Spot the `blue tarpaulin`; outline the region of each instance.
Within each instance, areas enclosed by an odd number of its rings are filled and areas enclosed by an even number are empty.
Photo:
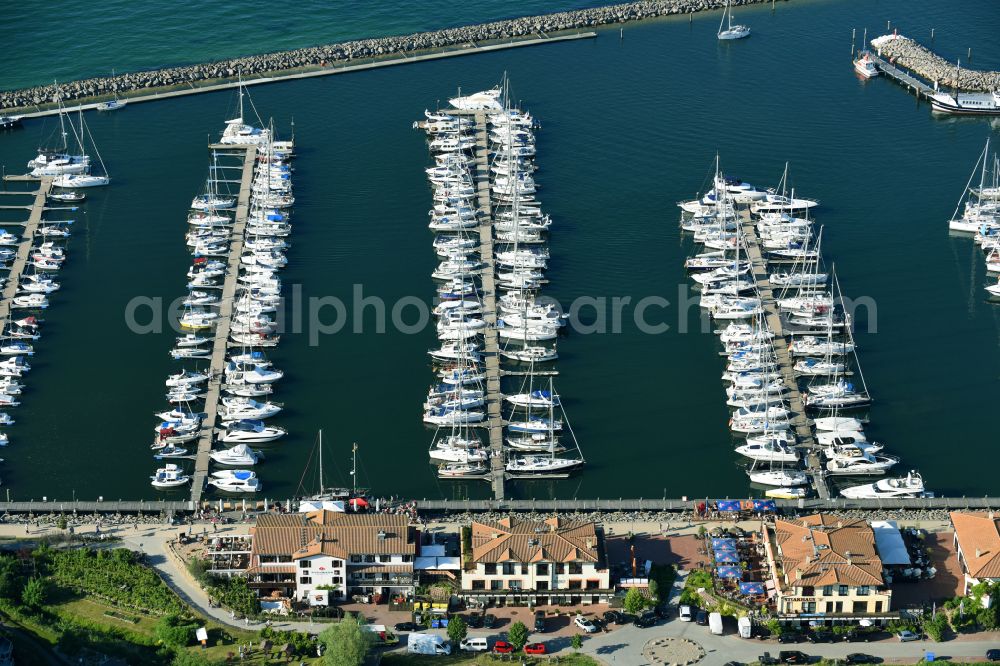
[[[774,501],[772,500],[755,499],[753,502],[753,510],[759,512],[763,511],[767,511],[772,512],[776,510],[776,506]]]
[[[741,582],[739,585],[739,592],[744,595],[750,595],[765,594],[765,585],[761,582]]]
[[[720,563],[739,563],[740,559],[737,553],[730,551],[715,551],[715,557],[716,561]]]
[[[719,511],[733,512],[737,512],[741,510],[741,504],[739,500],[718,500],[717,505]]]
[[[730,538],[713,538],[711,541],[712,548],[716,551],[736,551],[736,544],[734,539]]]
[[[716,568],[717,575],[722,578],[734,578],[738,579],[742,577],[742,570],[736,566],[721,566]]]

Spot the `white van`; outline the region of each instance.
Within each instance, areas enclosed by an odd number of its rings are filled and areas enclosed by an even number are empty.
[[[461,650],[466,651],[479,652],[483,652],[489,649],[487,638],[483,637],[467,637],[461,641],[459,646]]]

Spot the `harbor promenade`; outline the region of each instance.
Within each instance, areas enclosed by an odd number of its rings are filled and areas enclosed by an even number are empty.
[[[197,505],[201,498],[208,474],[212,447],[225,366],[227,349],[245,231],[249,212],[250,199],[257,149],[255,145],[247,146],[220,144],[210,145],[210,149],[242,157],[243,161],[240,188],[231,235],[227,266],[220,302],[220,309],[210,362],[208,383],[205,401],[205,414],[197,447],[191,495],[192,504]]]
[[[50,192],[52,187],[52,177],[35,178],[30,176],[7,176],[6,180],[15,181],[38,182],[38,188],[32,192],[25,192],[25,196],[35,195],[32,203],[23,207],[30,210],[28,220],[24,223],[22,239],[17,247],[16,255],[6,278],[0,302],[0,330],[4,329],[10,317],[13,299],[17,294],[20,283],[20,279],[29,259],[37,230],[42,220],[43,213],[46,209],[47,196]]]
[[[804,403],[793,368],[794,362],[789,351],[790,337],[784,329],[769,278],[767,262],[763,256],[757,231],[748,208],[741,208],[739,213],[752,273],[769,328],[775,336],[773,345],[776,359],[783,381],[787,389],[786,396],[793,416],[791,423],[798,442],[797,446],[805,450],[807,470],[812,480],[812,484],[820,499],[829,499],[830,492],[821,463],[820,452],[815,440],[811,421],[806,416]]]

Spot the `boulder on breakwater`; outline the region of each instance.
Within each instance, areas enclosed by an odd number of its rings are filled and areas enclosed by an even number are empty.
[[[97,77],[60,84],[0,92],[0,109],[20,109],[62,101],[117,95],[127,96],[130,92],[182,85],[205,81],[234,78],[239,74],[248,77],[264,76],[290,70],[349,64],[353,60],[390,56],[454,47],[471,46],[481,42],[540,36],[553,32],[594,27],[658,17],[691,13],[721,8],[725,0],[641,0],[636,2],[534,16],[407,35],[366,39],[259,55],[255,55],[202,64],[128,73],[110,77]],[[734,6],[765,3],[770,0],[731,0]]]
[[[904,67],[931,82],[943,88],[957,88],[964,91],[987,91],[1000,90],[1000,72],[961,69],[914,41],[901,35],[893,34],[877,37],[871,40],[871,46],[879,55],[896,65]]]

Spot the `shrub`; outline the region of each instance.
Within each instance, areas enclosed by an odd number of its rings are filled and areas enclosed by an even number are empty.
[[[528,630],[525,624],[519,621],[513,623],[508,631],[508,641],[514,646],[515,650],[520,651],[528,641]]]
[[[458,644],[466,637],[468,628],[464,619],[460,616],[456,616],[451,619],[448,624],[447,631],[449,637],[457,649]]]
[[[179,648],[186,647],[191,641],[198,626],[197,623],[183,620],[176,614],[170,614],[161,618],[156,624],[154,628],[154,634],[159,641],[171,647]]]
[[[635,614],[639,613],[647,604],[647,600],[638,589],[633,587],[628,590],[623,601],[623,607],[628,613]]]
[[[26,606],[37,609],[43,607],[47,597],[48,587],[46,581],[39,577],[33,577],[25,584],[21,595],[22,601]]]

